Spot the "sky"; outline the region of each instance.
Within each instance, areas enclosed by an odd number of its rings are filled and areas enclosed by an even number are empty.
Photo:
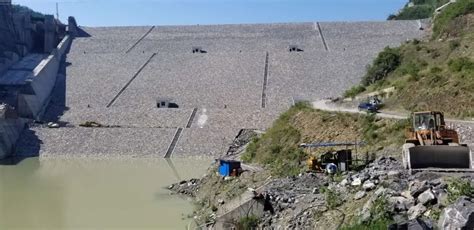
[[[78,24],[82,26],[123,26],[168,25],[223,24],[292,22],[335,21],[364,21],[385,20],[389,14],[396,12],[409,0],[12,0],[13,3],[27,6],[37,11],[47,14],[56,14],[56,1],[58,4],[60,21],[66,22],[68,16],[74,16]]]

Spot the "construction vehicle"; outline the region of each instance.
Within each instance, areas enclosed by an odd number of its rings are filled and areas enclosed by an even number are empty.
[[[322,172],[326,170],[328,165],[331,164],[335,165],[337,167],[337,171],[347,171],[352,164],[352,150],[347,148],[350,146],[357,146],[361,143],[328,143],[318,142],[316,143],[303,143],[298,146],[309,150],[308,157],[306,162],[309,170],[313,171]],[[319,152],[315,153],[311,153],[311,148],[332,148],[338,146],[345,146],[345,148],[340,150],[334,151],[333,149],[326,151]]]
[[[406,139],[402,149],[402,154],[403,166],[407,169],[431,169],[435,168],[442,169],[471,169],[471,154],[467,145],[460,144],[458,133],[455,130],[447,128],[444,120],[444,116],[442,112],[434,111],[425,111],[423,112],[414,112],[412,115],[412,127],[407,129],[405,134]]]

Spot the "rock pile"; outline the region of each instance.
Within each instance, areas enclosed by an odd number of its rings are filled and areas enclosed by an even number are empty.
[[[269,196],[270,202],[273,209],[269,212],[266,213],[262,220],[262,227],[288,228],[311,229],[313,218],[316,210],[328,210],[325,206],[325,196],[320,193],[320,188],[329,185],[329,178],[322,174],[310,173],[304,173],[296,177],[292,177],[281,179],[274,179],[264,187],[264,193]]]
[[[473,198],[461,197],[456,203],[449,206],[444,210],[439,220],[438,225],[439,229],[474,229],[474,202]]]
[[[453,203],[451,182],[442,175],[431,173],[421,173],[410,175],[402,167],[396,159],[389,157],[380,157],[368,165],[361,171],[353,171],[331,176],[319,173],[308,172],[292,177],[270,179],[261,187],[254,191],[256,195],[265,197],[266,201],[264,215],[260,219],[260,228],[267,229],[314,229],[318,226],[324,226],[328,229],[337,229],[342,226],[355,223],[366,224],[381,218],[393,218],[396,224],[391,225],[388,229],[432,229],[437,226],[442,229],[473,229],[474,223],[474,196],[468,197],[462,197]],[[205,182],[207,178],[184,181],[172,185],[168,188],[177,193],[195,197],[197,192],[200,188],[200,184]],[[229,202],[220,195],[217,200],[215,212],[224,203]],[[463,176],[472,184],[474,181],[472,176]],[[236,180],[227,180],[229,185],[243,178]],[[227,178],[221,178],[224,182]]]
[[[259,136],[259,134],[256,130],[248,129],[241,129],[236,137],[233,141],[231,145],[230,145],[226,155],[228,156],[232,156],[240,153],[244,151],[248,143],[254,138],[258,136]]]
[[[188,180],[185,180],[181,181],[178,183],[173,184],[169,186],[168,185],[168,189],[176,193],[193,197],[195,197],[198,190],[200,186],[201,179],[192,179]]]

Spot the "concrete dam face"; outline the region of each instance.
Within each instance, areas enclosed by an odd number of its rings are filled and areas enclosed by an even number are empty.
[[[174,157],[201,156],[217,156],[225,152],[240,129],[264,129],[270,126],[280,113],[299,100],[309,101],[338,96],[353,85],[358,83],[365,72],[365,68],[385,46],[397,46],[406,40],[424,36],[418,21],[386,21],[382,22],[336,22],[277,24],[190,26],[175,26],[79,28],[60,70],[64,74],[58,75],[50,102],[43,119],[57,121],[62,127],[53,129],[38,125],[23,133],[16,149],[17,155],[29,155],[34,148],[43,157],[51,156]],[[93,122],[105,127],[84,127],[80,125]],[[35,146],[31,139],[41,140],[41,147]]]

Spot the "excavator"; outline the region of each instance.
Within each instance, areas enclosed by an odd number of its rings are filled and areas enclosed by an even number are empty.
[[[471,158],[471,153],[467,145],[460,143],[458,134],[455,130],[447,128],[445,122],[443,113],[438,111],[426,111],[422,112],[414,112],[412,115],[412,127],[407,129],[405,133],[406,138],[402,153],[403,166],[407,169],[423,170],[430,169],[456,170],[465,169],[469,170],[472,169]]]

